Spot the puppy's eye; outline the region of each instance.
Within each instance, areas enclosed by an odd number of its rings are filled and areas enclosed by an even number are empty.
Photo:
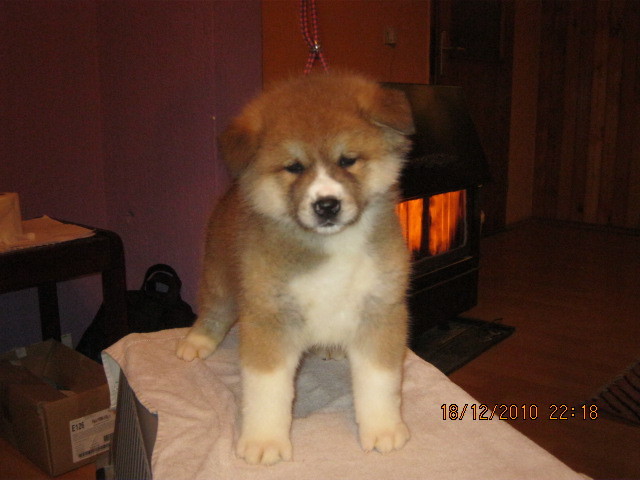
[[[341,155],[338,161],[338,165],[343,168],[348,168],[352,166],[357,162],[358,158],[359,157],[356,157]]]
[[[296,161],[284,167],[284,171],[285,170],[290,173],[294,174],[298,174],[302,173],[305,169],[304,165],[298,161]]]

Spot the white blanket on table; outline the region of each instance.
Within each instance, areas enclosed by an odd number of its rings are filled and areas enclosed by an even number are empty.
[[[158,415],[159,425],[152,461],[153,474],[155,479],[231,479],[290,480],[347,479],[404,479],[573,479],[586,477],[575,472],[496,416],[491,420],[481,420],[477,402],[434,367],[409,351],[405,364],[403,391],[403,414],[411,432],[411,439],[402,450],[385,455],[375,452],[365,453],[359,447],[351,394],[348,360],[326,361],[313,357],[306,357],[298,376],[292,433],[294,460],[269,467],[249,465],[234,455],[234,444],[238,434],[240,379],[237,345],[237,330],[233,330],[210,358],[189,363],[178,359],[174,353],[177,341],[186,334],[186,328],[146,334],[130,334],[105,352],[105,369],[112,388],[112,402],[115,402],[119,369],[123,370],[138,399],[150,411]],[[462,420],[443,419],[442,405],[457,405],[460,411],[468,405]]]

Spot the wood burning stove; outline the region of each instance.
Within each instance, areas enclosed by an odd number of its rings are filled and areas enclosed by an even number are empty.
[[[476,305],[479,261],[479,244],[481,229],[480,189],[489,179],[488,165],[475,128],[466,108],[461,88],[434,85],[400,84],[385,84],[386,87],[399,89],[405,92],[412,107],[417,132],[413,137],[413,147],[401,178],[402,200],[397,209],[403,225],[404,234],[413,257],[412,274],[409,302],[411,317],[411,339],[416,340],[423,332],[436,325],[446,327],[447,321]]]

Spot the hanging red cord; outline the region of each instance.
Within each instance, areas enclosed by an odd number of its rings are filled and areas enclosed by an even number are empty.
[[[317,59],[319,59],[322,65],[324,71],[328,71],[328,67],[323,54],[321,45],[319,41],[318,22],[315,0],[300,0],[300,22],[302,35],[309,48],[309,54],[304,71],[305,76],[311,71]],[[310,20],[312,25],[312,32],[309,31],[309,24]]]

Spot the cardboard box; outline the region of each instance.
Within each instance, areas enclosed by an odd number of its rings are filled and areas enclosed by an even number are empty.
[[[95,461],[97,456],[109,451],[116,413],[109,410],[110,396],[105,374],[102,366],[81,354],[53,340],[47,341],[0,355],[0,433],[34,463],[50,475],[55,476]]]

